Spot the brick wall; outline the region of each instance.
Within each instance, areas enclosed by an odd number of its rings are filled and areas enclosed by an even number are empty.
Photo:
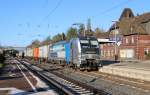
[[[116,44],[112,43],[102,43],[104,44],[100,44],[101,58],[104,59],[110,59],[110,60],[114,59],[115,51],[114,45]]]
[[[122,36],[121,41],[121,45],[119,46],[117,46],[117,50],[118,58],[121,59],[121,55],[120,57],[121,53],[120,50],[125,50],[123,51],[129,50],[133,50],[134,55],[132,59],[138,59],[143,60],[147,59],[147,56],[145,54],[146,52],[150,52],[150,35],[129,35],[127,36]],[[103,43],[105,44],[100,44],[101,56],[101,58],[105,59],[109,59],[114,60],[115,56],[114,57],[115,53],[115,44],[113,43]],[[130,54],[126,54],[127,56]]]
[[[134,56],[135,54],[134,58],[137,59],[143,60],[146,59],[145,51],[148,50],[149,53],[150,49],[150,35],[128,35],[130,36],[125,36],[123,37],[122,46],[121,44],[120,49],[133,49],[134,51]]]

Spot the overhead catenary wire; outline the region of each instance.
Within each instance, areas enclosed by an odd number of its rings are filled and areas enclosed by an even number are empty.
[[[93,19],[101,15],[107,14],[108,13],[114,10],[115,9],[119,8],[119,7],[124,5],[134,0],[126,0],[120,3],[105,10],[97,13],[98,14],[92,15],[94,16],[89,16],[90,19]],[[50,11],[49,12],[41,21],[40,24],[37,25],[38,28],[40,28],[44,21],[46,21],[50,16],[51,15],[58,9],[61,4],[62,4],[63,0],[59,0],[55,7]],[[82,22],[83,22],[87,21],[87,17],[86,19],[82,20]],[[50,25],[48,23],[48,29]]]
[[[130,2],[134,0],[128,0],[124,1],[114,6],[103,11],[99,12],[96,14],[88,18],[93,19],[101,15],[107,14],[108,13],[114,10],[115,9],[120,7],[121,6],[125,5]],[[84,21],[88,21],[86,20],[88,19],[84,20]]]
[[[53,14],[61,4],[63,1],[64,0],[59,0],[55,7],[50,11],[49,12],[44,18],[43,16],[43,18],[39,24],[38,24],[36,29],[33,30],[37,30],[37,28],[40,28],[44,21],[46,21],[49,17],[49,16]],[[49,25],[48,23],[48,27],[49,29]],[[48,2],[48,1],[47,0],[47,2]]]
[[[51,16],[61,4],[63,1],[64,0],[59,0],[55,7],[43,18],[39,25],[41,25],[45,20],[49,18],[50,14]]]
[[[106,10],[100,12],[95,15],[94,15],[90,17],[90,16],[88,17],[92,19],[97,17],[98,16],[103,15],[112,11],[117,8],[130,2],[130,1],[134,1],[132,0],[127,0],[125,1],[124,1],[120,3],[119,4],[112,7]],[[50,11],[49,12],[41,21],[40,24],[37,25],[37,27],[41,27],[41,25],[45,20],[46,22],[46,18],[47,20],[51,14],[52,15],[61,4],[63,1],[64,0],[59,0],[55,7]],[[84,20],[83,21],[83,22],[88,20],[86,19]]]
[[[121,6],[125,5],[130,2],[134,0],[126,0],[122,2],[121,2],[118,4],[107,9],[103,11],[97,13],[97,14],[90,16],[87,18],[80,21],[82,22],[79,23],[83,23],[86,22],[88,18],[92,19],[96,18],[96,17],[104,15],[120,7]]]
[[[44,22],[45,21],[49,18],[50,14],[51,15],[56,11],[63,1],[64,0],[59,0],[54,8],[48,12],[48,14],[44,17],[43,18],[39,24],[37,24],[36,28],[35,28],[32,30],[37,31],[37,29],[41,27],[41,26]],[[50,25],[48,23],[48,29]],[[38,36],[39,38],[40,33]],[[48,2],[48,1],[49,0],[45,1]]]

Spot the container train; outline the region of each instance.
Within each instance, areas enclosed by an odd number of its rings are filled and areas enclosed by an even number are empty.
[[[81,70],[86,70],[88,71],[93,70],[97,70],[99,66],[103,66],[102,65],[100,62],[100,53],[99,44],[96,38],[94,37],[76,37],[78,38],[74,38],[68,41],[61,41],[56,43],[50,44],[46,47],[48,48],[46,52],[46,54],[44,54],[44,50],[42,53],[41,50],[42,47],[38,47],[40,48],[38,54],[40,59],[41,57],[42,54],[43,56],[42,57],[46,59],[52,63],[58,63],[62,65],[67,65],[76,69],[79,68]],[[32,52],[32,50],[28,48],[25,50],[27,50],[31,53],[33,53],[33,56],[38,57]],[[29,54],[30,58],[32,55],[32,54]]]
[[[40,42],[42,43],[38,45],[34,45],[32,44],[26,47],[25,51],[24,49],[24,54],[26,58],[30,59],[34,59],[33,58],[37,60],[42,60],[40,59],[45,60],[48,58],[48,54],[49,50],[50,42],[44,42],[46,41],[42,42]]]

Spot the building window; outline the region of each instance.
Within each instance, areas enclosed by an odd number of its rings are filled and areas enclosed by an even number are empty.
[[[127,37],[126,40],[126,44],[130,43],[129,42]]]
[[[149,49],[148,48],[144,48],[144,55],[147,55],[149,53]]]
[[[108,50],[108,56],[110,56],[110,50]]]
[[[132,43],[134,43],[134,37],[132,37],[131,42]]]
[[[103,55],[105,58],[106,54],[105,50],[104,49]]]
[[[109,56],[108,55],[108,51],[106,49],[105,53],[105,57]]]
[[[122,43],[125,44],[126,43],[126,39],[124,38],[123,37]]]

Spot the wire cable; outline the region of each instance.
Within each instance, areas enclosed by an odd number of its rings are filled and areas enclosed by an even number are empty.
[[[46,15],[43,19],[40,24],[42,24],[42,22],[43,22],[47,19],[48,19],[49,16],[52,15],[61,4],[63,0],[59,0],[55,7],[47,14],[49,15]]]
[[[115,9],[128,3],[131,1],[134,1],[132,0],[128,0],[124,1],[120,3],[119,4],[112,7],[108,9],[98,13],[95,15],[91,16],[91,20],[93,18],[96,18],[98,16],[103,15],[112,11]]]

